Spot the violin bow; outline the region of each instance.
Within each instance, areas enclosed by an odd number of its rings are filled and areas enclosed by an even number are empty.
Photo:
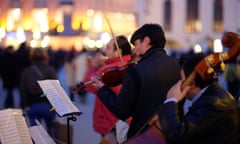
[[[103,11],[103,15],[107,23],[110,30],[112,36],[117,49],[117,51],[118,51],[121,62],[122,65],[124,65],[122,54],[121,54],[119,46],[117,42],[117,40],[115,36],[110,22],[105,13]]]

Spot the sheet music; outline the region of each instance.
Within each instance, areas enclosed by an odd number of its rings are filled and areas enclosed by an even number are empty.
[[[33,126],[29,128],[29,130],[30,134],[33,139],[35,144],[56,144],[53,140],[49,135],[46,130],[45,130],[41,124],[39,125]]]
[[[57,80],[40,80],[42,81],[37,81],[39,84],[44,93],[47,97],[52,106],[54,107],[57,113],[61,116],[62,116],[73,113],[81,113],[78,108],[74,105],[73,104],[69,97],[61,86],[59,81]]]
[[[27,126],[26,122],[21,109],[6,109],[0,111],[0,136],[2,144],[32,144],[32,142]]]

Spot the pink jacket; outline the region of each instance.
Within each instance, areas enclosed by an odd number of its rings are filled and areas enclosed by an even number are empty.
[[[105,106],[98,97],[96,97],[95,102],[93,114],[93,127],[95,131],[99,133],[104,135],[108,133],[118,120]],[[101,76],[106,69],[116,66],[122,66],[122,64],[120,59],[119,57],[117,58],[110,59],[105,61],[105,65],[98,70],[95,74],[95,75],[100,76]],[[123,56],[123,63],[124,65],[128,63],[131,59],[130,55],[125,55],[127,56]],[[111,87],[111,89],[117,94],[118,94],[122,86],[123,85],[117,85],[119,86]],[[90,91],[96,94],[97,92],[98,91],[91,86],[89,86],[85,89],[88,91]],[[92,71],[93,72],[86,74],[89,76],[87,76],[88,78],[85,77],[85,81],[86,79],[90,79],[90,77],[94,75],[94,72]]]

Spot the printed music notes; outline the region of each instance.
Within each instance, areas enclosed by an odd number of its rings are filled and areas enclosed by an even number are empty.
[[[72,103],[69,97],[61,86],[59,81],[57,80],[40,80],[42,81],[37,81],[49,101],[53,107],[51,110],[55,110],[59,116],[64,116],[73,114],[80,115],[81,113],[77,107]]]
[[[2,144],[32,144],[32,142],[28,129],[25,119],[23,116],[23,113],[21,109],[5,109],[0,111],[0,140]]]
[[[40,124],[30,127],[29,130],[30,134],[35,143],[36,144],[55,144],[57,143],[53,141],[53,140],[49,135],[42,125],[39,123]]]

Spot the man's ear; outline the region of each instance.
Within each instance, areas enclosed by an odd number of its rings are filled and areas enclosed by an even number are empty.
[[[150,44],[151,41],[149,37],[147,36],[145,36],[143,40],[146,44]]]
[[[143,45],[146,49],[146,50],[150,48],[151,48],[151,41],[149,37],[147,36],[145,36],[142,43]]]

